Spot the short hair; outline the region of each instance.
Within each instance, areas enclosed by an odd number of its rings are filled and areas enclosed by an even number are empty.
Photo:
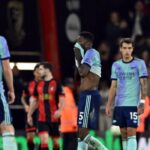
[[[36,64],[33,70],[34,71],[39,68],[40,64],[38,64],[40,63]]]
[[[79,34],[79,35],[93,43],[94,41],[94,34],[90,32],[86,31],[84,31]]]
[[[40,65],[42,65],[45,69],[49,69],[51,72],[53,69],[53,68],[52,64],[51,64],[47,62],[41,62]]]
[[[132,44],[133,48],[134,47],[134,43],[132,39],[130,38],[122,38],[119,43],[119,48],[120,46],[121,48],[123,43]]]

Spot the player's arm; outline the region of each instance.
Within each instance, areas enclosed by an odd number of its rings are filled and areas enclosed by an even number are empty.
[[[37,91],[38,84],[34,89],[33,95],[30,95],[29,102],[29,111],[27,116],[27,120],[30,125],[32,126],[33,125],[32,116],[32,115],[34,112],[38,107],[38,89]]]
[[[84,50],[78,42],[76,42],[74,46],[74,51],[75,59],[76,67],[80,66],[81,65],[81,61],[83,57],[84,53]]]
[[[10,64],[9,59],[5,59],[3,60],[2,61],[3,70],[4,78],[5,79],[8,89],[8,96],[9,104],[13,103],[15,100],[14,88],[13,83],[13,76],[12,71],[10,67]]]
[[[38,107],[38,85],[39,83],[35,86],[34,91],[32,95],[30,95],[29,102],[29,111],[28,115],[31,116],[32,116],[32,115],[34,112]]]
[[[59,118],[61,115],[61,113],[63,109],[65,106],[65,99],[64,101],[65,96],[63,95],[62,94],[59,98],[59,109],[55,112],[54,116],[55,118]]]
[[[75,58],[79,67],[81,64],[82,56],[79,48],[74,47],[74,52]]]
[[[80,66],[78,68],[80,76],[82,77],[86,76],[89,72],[93,64],[93,60],[95,53],[93,51],[89,50],[85,53],[85,54],[82,61]]]
[[[147,78],[140,78],[141,90],[141,99],[145,100],[143,101],[141,101],[138,107],[138,113],[139,115],[143,113],[144,112],[145,102],[146,96],[148,95],[147,90]]]
[[[8,89],[8,96],[9,104],[13,103],[15,99],[14,89],[13,82],[13,78],[12,71],[10,67],[10,63],[9,61],[10,55],[6,39],[4,37],[0,37],[1,43],[0,50],[0,54],[2,63],[3,71],[4,78],[6,82]]]
[[[111,85],[109,92],[108,101],[106,107],[106,114],[109,116],[111,116],[111,111],[114,100],[114,98],[116,94],[117,84],[117,80],[112,80]]]
[[[141,89],[141,99],[145,100],[146,96],[148,95],[147,92],[147,80],[148,74],[146,65],[144,61],[143,60],[139,62],[141,63],[138,65],[139,69],[139,74]],[[140,103],[139,107],[138,108],[138,114],[142,114],[144,111],[144,103]]]
[[[23,105],[26,112],[30,111],[29,110],[29,106],[26,101],[26,94],[24,90],[21,97],[21,102]]]
[[[32,116],[32,115],[34,112],[38,107],[38,102],[36,98],[32,96],[30,98],[30,104],[29,111],[27,116],[27,120],[30,126],[31,125],[32,126],[33,125]]]
[[[145,99],[148,94],[147,91],[147,78],[140,78],[141,90],[141,98],[144,99]]]
[[[78,69],[81,64],[81,62],[82,58],[81,53],[79,48],[74,47],[75,63],[75,65],[74,78],[76,82],[78,78],[80,74],[79,75],[79,70]]]
[[[81,65],[80,66],[78,69],[80,76],[82,77],[86,76],[89,72],[91,67],[87,64],[85,63]]]
[[[32,116],[32,115],[34,112],[38,107],[38,102],[36,97],[32,96],[31,95],[29,102],[30,100],[30,105],[28,115]]]

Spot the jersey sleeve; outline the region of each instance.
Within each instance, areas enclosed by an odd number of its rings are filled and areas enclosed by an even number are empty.
[[[38,89],[39,83],[37,83],[34,88],[32,95],[31,94],[30,92],[30,96],[32,96],[36,98],[38,98]]]
[[[85,54],[83,58],[81,63],[84,64],[86,64],[91,67],[93,64],[94,51],[90,50],[88,50]]]
[[[4,37],[0,37],[0,59],[3,60],[11,58],[10,57],[10,55],[7,43],[6,39]]]
[[[111,80],[117,80],[117,77],[115,65],[113,63],[111,70]]]
[[[50,84],[50,93],[52,94],[53,92],[53,95],[56,91],[57,87],[57,82],[54,80],[52,80]]]
[[[148,77],[148,74],[146,65],[144,61],[143,60],[139,62],[141,63],[138,65],[139,69],[138,67],[139,71],[139,77],[141,78]]]
[[[29,96],[28,86],[25,86],[23,90],[22,96],[26,96],[25,97]]]

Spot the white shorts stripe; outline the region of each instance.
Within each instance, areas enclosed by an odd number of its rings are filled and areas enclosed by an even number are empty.
[[[85,106],[84,115],[83,123],[82,127],[87,128],[88,124],[88,119],[90,108],[91,97],[92,96],[88,95],[86,97],[86,102]]]

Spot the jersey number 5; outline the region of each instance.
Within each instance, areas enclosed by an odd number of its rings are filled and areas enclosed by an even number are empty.
[[[80,112],[79,117],[79,119],[80,121],[84,119],[83,118],[84,112]]]

